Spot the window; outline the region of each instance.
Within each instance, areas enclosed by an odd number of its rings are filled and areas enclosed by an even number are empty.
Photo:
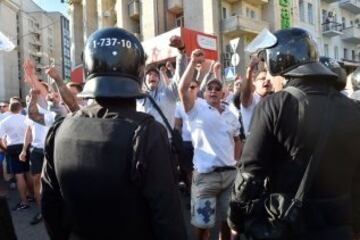
[[[256,18],[256,14],[254,10],[251,10],[250,12],[250,16],[253,20],[254,19]]]
[[[342,27],[345,28],[346,26],[346,21],[345,17],[342,17]]]
[[[336,60],[339,60],[339,51],[337,46],[335,46],[334,51],[334,56]]]
[[[325,23],[328,18],[327,11],[323,9],[322,10],[322,23]]]
[[[222,13],[223,17],[222,15],[223,19],[227,18],[227,11],[225,10],[227,10],[224,6],[222,9]]]
[[[355,50],[352,50],[352,60],[355,61],[356,55],[355,54]]]
[[[179,27],[183,27],[184,25],[184,16],[179,16],[181,17],[177,17],[175,21],[176,21],[176,26]]]
[[[304,0],[299,0],[299,10],[300,20],[304,22],[305,22],[305,11]]]
[[[248,7],[246,7],[246,16],[247,18],[256,19],[256,14],[255,10]]]
[[[313,19],[313,5],[310,3],[308,3],[308,23],[310,24],[314,24]]]
[[[329,45],[328,44],[324,44],[324,54],[327,58],[329,55]]]
[[[348,59],[348,51],[345,47],[344,49],[343,58],[346,59]]]

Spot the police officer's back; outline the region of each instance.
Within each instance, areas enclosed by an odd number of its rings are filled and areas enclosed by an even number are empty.
[[[290,239],[351,239],[353,232],[360,233],[360,150],[357,146],[360,139],[360,112],[356,103],[339,92],[335,88],[336,76],[318,62],[317,52],[314,44],[306,31],[299,29],[281,30],[275,34],[277,38],[277,44],[264,50],[266,63],[271,74],[284,76],[287,80],[285,87],[294,87],[304,92],[308,103],[305,109],[304,128],[297,130],[299,115],[299,100],[287,91],[275,93],[260,103],[253,118],[251,132],[244,149],[241,160],[243,168],[239,171],[235,185],[233,200],[245,204],[258,196],[250,193],[262,193],[262,184],[255,185],[250,183],[257,182],[261,183],[264,178],[268,178],[267,189],[270,193],[282,193],[294,196],[298,188],[311,153],[315,151],[316,141],[319,136],[321,127],[324,123],[323,117],[327,110],[326,105],[330,94],[330,104],[333,108],[332,122],[319,165],[302,209],[303,219]],[[235,215],[230,213],[230,224],[236,229],[248,230],[243,228]],[[230,211],[234,213],[235,207]]]
[[[126,239],[186,239],[186,235],[179,197],[175,183],[174,170],[170,155],[170,151],[166,130],[149,115],[136,112],[136,98],[144,97],[140,89],[144,62],[144,52],[140,42],[131,34],[119,28],[106,28],[95,32],[89,37],[84,50],[84,68],[87,81],[81,96],[91,99],[95,102],[60,122],[55,123],[48,136],[46,146],[46,160],[42,180],[42,209],[45,222],[51,239]]]

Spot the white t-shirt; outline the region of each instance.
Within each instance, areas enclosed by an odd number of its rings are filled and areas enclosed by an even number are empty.
[[[31,127],[32,131],[32,141],[31,145],[34,147],[44,149],[45,140],[47,133],[49,129],[48,127],[42,125],[35,122],[27,117],[26,118],[25,123],[26,125]]]
[[[236,116],[225,106],[225,110],[221,113],[216,109],[211,106],[205,101],[196,101],[192,109],[187,113],[189,121],[192,140],[194,148],[194,159],[193,157],[194,168],[201,173],[207,173],[213,171],[215,167],[230,166],[234,166],[236,163],[234,155],[234,151],[235,145],[234,138],[240,135],[240,125]]]
[[[252,117],[254,110],[256,106],[260,101],[261,100],[261,96],[254,92],[252,95],[252,100],[251,104],[247,107],[244,107],[241,103],[241,110],[240,108],[242,119],[243,125],[246,137],[247,135],[248,137]]]
[[[181,128],[182,137],[183,141],[191,141],[191,139],[190,128],[187,114],[185,113],[183,105],[182,106],[181,102],[178,102],[176,106],[175,117],[177,119],[181,119],[182,121],[182,130]]]
[[[175,119],[175,113],[177,97],[177,85],[174,81],[167,86],[165,86],[161,81],[157,89],[149,92],[149,94],[153,97],[155,101],[162,111],[164,115],[168,121],[172,129],[174,127]],[[148,113],[154,117],[156,121],[161,122],[168,131],[169,138],[171,135],[168,129],[162,119],[162,118],[158,112],[153,106],[149,99],[145,98],[146,99],[141,99],[137,100],[137,111]]]
[[[48,127],[48,128],[52,126],[55,121],[56,113],[54,112],[43,108],[38,105],[38,107],[39,113],[43,114],[44,118],[44,122],[46,127]]]
[[[7,117],[0,122],[0,138],[4,138],[5,137],[8,146],[19,144],[23,144],[26,129],[25,120],[25,116],[21,114],[16,114],[10,113]]]
[[[0,121],[1,121],[11,114],[10,112],[6,112],[4,113],[0,113]]]

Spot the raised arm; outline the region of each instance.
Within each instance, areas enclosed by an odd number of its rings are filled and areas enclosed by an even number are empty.
[[[165,66],[161,66],[160,69],[160,73],[161,79],[163,82],[165,86],[169,86],[171,84],[171,80],[168,78],[167,73],[167,68]]]
[[[80,109],[77,100],[73,94],[70,91],[65,84],[62,78],[56,69],[57,68],[51,67],[50,68],[46,70],[46,72],[50,77],[54,79],[57,86],[59,90],[59,92],[63,101],[68,107],[71,112],[74,112]]]
[[[174,78],[175,82],[179,82],[185,70],[188,63],[187,64],[187,60],[185,52],[185,45],[183,41],[180,36],[173,36],[170,38],[170,42],[169,46],[174,47],[178,49],[178,54],[176,58],[176,65],[174,73]]]
[[[25,82],[29,87],[30,88],[39,90],[39,94],[44,98],[46,97],[48,92],[46,88],[42,85],[37,74],[35,73],[35,69],[34,65],[30,59],[26,59],[23,66],[24,72],[24,80]]]
[[[256,56],[252,56],[250,62],[250,63],[246,71],[246,75],[241,87],[240,92],[241,90],[240,100],[241,104],[245,107],[247,107],[251,104],[252,100],[253,76],[254,71],[259,62],[259,60]]]
[[[30,92],[30,100],[28,108],[28,115],[30,119],[39,124],[44,125],[45,125],[44,116],[44,114],[41,114],[38,109],[37,105],[37,101],[40,93],[39,90],[34,90],[33,88]]]
[[[179,94],[180,100],[184,106],[185,112],[189,112],[192,108],[195,102],[195,99],[193,99],[188,91],[189,88],[194,75],[195,67],[198,64],[203,62],[204,58],[203,51],[199,49],[197,49],[192,52],[190,61],[182,77],[181,78],[179,85]]]

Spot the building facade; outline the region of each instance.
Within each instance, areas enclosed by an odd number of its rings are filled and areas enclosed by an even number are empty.
[[[42,9],[31,0],[4,0],[0,2],[0,31],[10,38],[17,45],[16,49],[11,52],[0,52],[0,99],[4,100],[8,99],[12,96],[19,96],[24,99],[29,90],[24,82],[23,62],[27,59],[31,59],[41,80],[46,81],[45,67],[54,64],[64,79],[69,78],[71,65],[70,60],[70,49],[69,26],[68,20],[64,16],[57,12],[47,12]],[[67,30],[63,29],[65,24]],[[67,44],[64,43],[66,38]]]
[[[20,63],[18,63],[18,52],[14,50],[9,52],[0,51],[0,100],[8,100],[10,96],[18,96],[20,87],[18,77],[18,67]],[[0,1],[0,14],[1,18],[0,25],[0,31],[5,35],[15,44],[17,43],[18,31],[16,26],[17,18],[17,13],[19,10],[19,6],[11,1]],[[13,23],[15,24],[8,24]]]
[[[244,75],[249,59],[249,54],[243,50],[262,29],[267,28],[273,31],[290,27],[300,27],[308,30],[318,44],[321,55],[329,56],[343,62],[350,73],[360,62],[358,46],[360,42],[360,21],[358,17],[360,6],[360,0],[214,0],[90,0],[72,0],[70,4],[72,11],[72,52],[73,66],[80,64],[80,58],[83,45],[90,33],[99,27],[116,26],[132,31],[141,41],[153,38],[174,28],[181,26],[197,31],[218,36],[219,58],[225,67],[231,66],[231,58],[234,52],[230,45],[230,40],[239,38],[239,43],[236,51],[240,56],[240,63],[237,67],[237,72]]]

